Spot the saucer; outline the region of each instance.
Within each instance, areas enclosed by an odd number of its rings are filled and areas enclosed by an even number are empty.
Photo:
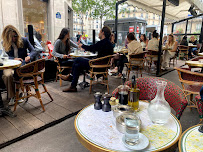
[[[122,137],[122,141],[126,147],[127,148],[133,150],[142,150],[146,148],[149,144],[149,140],[148,139],[144,134],[140,133],[139,134],[139,140],[138,144],[134,145],[135,146],[130,145],[125,142],[125,135]]]

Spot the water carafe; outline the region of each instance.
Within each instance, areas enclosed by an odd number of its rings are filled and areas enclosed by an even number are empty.
[[[170,106],[166,100],[165,101],[164,92],[165,88],[167,84],[167,82],[163,81],[158,81],[156,82],[157,86],[157,92],[155,97],[150,103],[148,107],[148,114],[152,122],[156,124],[163,124],[167,123],[168,119],[169,119],[171,111]]]

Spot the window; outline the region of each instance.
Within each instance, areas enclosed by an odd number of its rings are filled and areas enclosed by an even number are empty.
[[[153,14],[153,19],[155,19],[155,14]]]
[[[96,25],[97,30],[98,29],[98,25]]]
[[[122,17],[125,17],[125,14],[122,14]]]
[[[152,25],[154,25],[154,20],[153,23]]]
[[[133,12],[136,12],[136,8],[135,6]]]
[[[128,14],[128,19],[130,16],[130,14]]]
[[[148,19],[148,14],[147,12],[145,18]]]
[[[98,20],[96,20],[96,23],[98,23]]]
[[[130,13],[131,9],[130,11],[130,7],[128,10],[129,12],[127,13]]]
[[[198,33],[201,29],[201,24],[196,24],[196,31],[198,31]]]
[[[191,24],[189,23],[187,27],[187,33],[190,33],[191,28]]]
[[[134,12],[133,17],[135,17],[135,13]]]
[[[141,13],[141,17],[143,18],[143,13]]]

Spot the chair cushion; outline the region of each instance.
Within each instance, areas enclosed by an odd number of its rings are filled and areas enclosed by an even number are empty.
[[[195,97],[197,103],[198,111],[200,119],[203,119],[203,101],[201,99],[200,95],[199,95]]]

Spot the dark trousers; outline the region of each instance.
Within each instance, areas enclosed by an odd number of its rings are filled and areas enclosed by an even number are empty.
[[[84,71],[85,70],[89,70],[90,68],[89,63],[89,59],[80,57],[79,57],[75,59],[72,67],[72,71],[73,79],[71,85],[71,87],[76,87],[77,85],[80,73]]]
[[[74,61],[73,59],[59,59],[60,65],[63,66],[72,66]]]
[[[128,62],[128,60],[126,56],[124,55],[120,55],[119,61],[117,62],[118,72],[121,73],[122,73],[124,66],[124,64]]]

